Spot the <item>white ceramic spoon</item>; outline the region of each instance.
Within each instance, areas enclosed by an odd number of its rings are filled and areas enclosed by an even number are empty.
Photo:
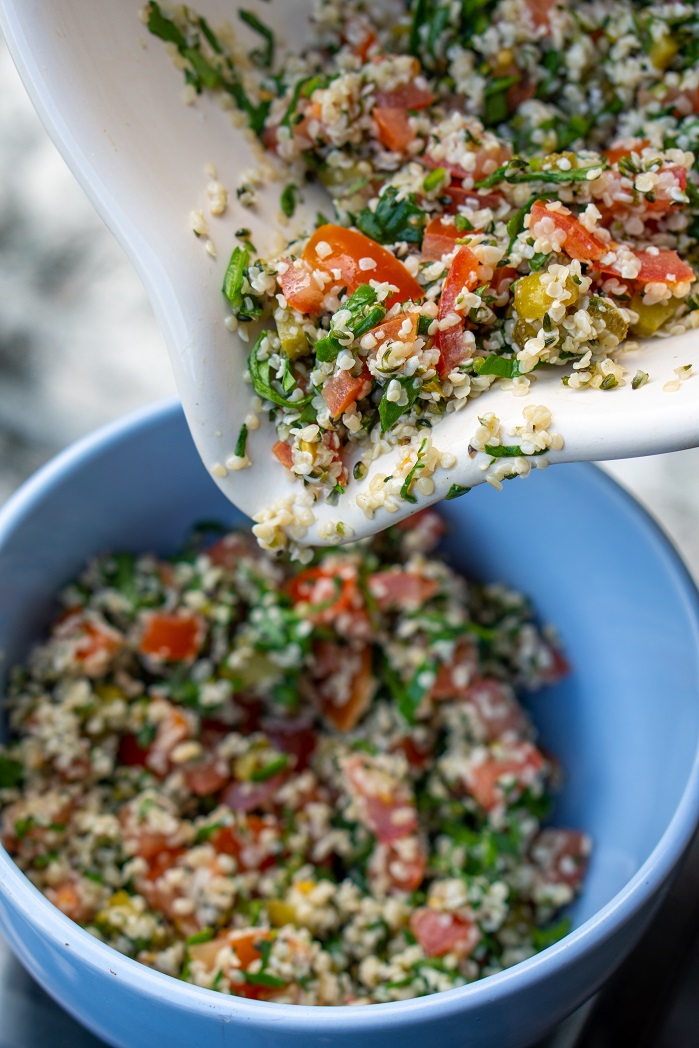
[[[250,435],[248,449],[254,468],[235,472],[213,469],[232,454],[241,423],[249,410],[251,390],[242,380],[248,347],[224,326],[228,308],[219,290],[238,227],[248,226],[259,249],[276,227],[282,182],[264,187],[256,212],[242,209],[231,192],[231,205],[223,217],[209,219],[210,235],[219,253],[214,259],[193,235],[189,216],[193,209],[207,209],[205,164],[215,164],[222,182],[234,191],[242,171],[258,162],[246,137],[209,98],[201,98],[193,108],[182,103],[182,80],[159,40],[153,39],[138,18],[138,0],[0,0],[0,23],[19,71],[45,126],[105,222],[121,242],[143,280],[165,337],[185,413],[200,455],[227,497],[250,516],[279,498],[302,490],[272,455],[273,427],[265,425]],[[469,441],[483,412],[494,412],[506,426],[519,423],[526,403],[544,404],[553,412],[553,430],[564,435],[565,448],[546,457],[552,462],[607,459],[656,453],[699,445],[699,375],[681,383],[676,393],[662,390],[676,367],[696,362],[699,336],[691,334],[648,342],[623,358],[630,376],[639,368],[651,374],[648,384],[634,391],[629,384],[609,392],[577,392],[563,387],[559,367],[540,374],[528,398],[516,398],[497,387],[440,423],[433,433],[436,447],[457,457],[455,467],[435,473],[435,491],[422,505],[444,497],[454,485],[470,487],[483,481],[489,458],[468,454]],[[417,507],[404,501],[392,516],[382,509],[369,521],[349,493],[335,506],[320,504],[305,541],[319,541],[318,529],[324,522],[344,520],[357,536],[378,530]],[[285,46],[299,45],[307,31],[308,0],[247,1],[274,29]],[[237,0],[194,0],[193,6],[214,25],[236,20]],[[353,494],[365,490],[375,472],[390,475],[400,453],[382,456],[366,479],[351,486]],[[328,203],[324,198],[311,201],[310,213]]]

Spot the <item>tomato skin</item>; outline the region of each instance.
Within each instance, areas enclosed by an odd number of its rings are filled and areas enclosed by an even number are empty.
[[[194,615],[160,612],[152,612],[147,617],[139,648],[140,653],[168,661],[188,661],[194,659],[200,650],[203,634],[201,619]]]
[[[427,260],[441,261],[443,255],[450,253],[456,248],[456,240],[463,237],[463,233],[459,231],[454,223],[447,221],[441,216],[434,216],[426,227],[421,250],[422,257]]]
[[[417,610],[440,590],[438,580],[400,569],[393,569],[374,573],[367,577],[367,585],[380,611],[385,611],[391,608],[398,608],[402,610]]]
[[[634,255],[641,261],[641,268],[638,274],[632,281],[640,284],[653,283],[663,283],[671,285],[695,281],[695,275],[693,269],[677,255],[676,251],[668,249],[660,249],[655,253],[633,250]],[[604,264],[599,267],[601,272],[615,275],[624,280],[611,265]]]
[[[482,936],[474,921],[459,914],[444,912],[430,906],[416,909],[410,917],[410,926],[411,930],[428,956],[436,957],[452,952],[463,958],[470,955]]]
[[[280,463],[288,469],[291,470],[293,463],[293,455],[291,446],[285,442],[277,440],[271,450]]]
[[[580,221],[569,209],[562,206],[554,211],[548,209],[545,201],[536,201],[532,207],[530,214],[530,224],[529,228],[531,235],[535,237],[542,234],[537,232],[537,228],[544,220],[551,220],[556,228],[565,231],[565,237],[561,249],[572,258],[583,262],[598,261],[609,251],[609,246],[585,228]]]
[[[372,115],[377,127],[379,140],[384,147],[392,152],[403,153],[414,140],[416,136],[409,122],[409,113],[405,108],[383,106],[374,108]]]
[[[346,287],[349,295],[370,280],[389,283],[397,287],[397,291],[386,299],[385,306],[389,308],[396,303],[410,299],[420,302],[424,296],[422,287],[401,262],[382,246],[358,231],[331,224],[324,224],[316,230],[304,248],[302,258],[311,269],[319,269],[329,274],[336,286]],[[371,258],[377,264],[370,272],[359,269],[359,260],[363,258]],[[322,257],[316,252],[319,243],[325,243],[330,247],[331,253]],[[339,281],[333,274],[334,269],[340,272]],[[329,282],[328,291],[334,285]]]
[[[318,313],[322,311],[325,291],[319,287],[311,272],[311,268],[306,260],[302,259],[293,261],[286,260],[288,267],[280,277],[282,291],[289,305],[294,309],[303,314]]]
[[[472,251],[465,245],[458,248],[450,267],[439,302],[438,313],[438,320],[443,321],[450,313],[460,312],[456,307],[457,298],[463,290],[472,291],[478,285],[479,277],[478,273],[479,263]],[[462,322],[446,330],[439,330],[436,337],[436,344],[440,351],[440,359],[438,365],[438,373],[443,380],[451,371],[466,358],[468,352],[464,342],[464,330]]]
[[[370,392],[372,380],[368,370],[365,365],[360,376],[353,376],[349,371],[337,371],[323,387],[321,393],[334,420],[343,414],[348,408]]]

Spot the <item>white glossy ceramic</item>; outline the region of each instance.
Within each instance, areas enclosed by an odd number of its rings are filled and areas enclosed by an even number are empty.
[[[189,215],[194,208],[207,208],[205,164],[214,163],[225,186],[236,188],[242,171],[256,162],[246,137],[210,99],[200,99],[194,108],[182,104],[182,79],[159,40],[151,38],[138,16],[138,4],[107,0],[0,0],[0,23],[22,77],[45,126],[102,217],[120,241],[142,277],[167,342],[187,421],[202,459],[209,470],[230,456],[250,401],[250,387],[242,383],[247,347],[223,325],[228,308],[219,290],[238,227],[249,226],[260,249],[279,214],[279,181],[264,188],[256,213],[232,204],[226,215],[208,222],[219,256],[212,258],[192,233]],[[699,445],[699,377],[688,380],[674,393],[663,392],[664,383],[675,378],[674,367],[697,362],[698,337],[693,334],[651,341],[623,359],[631,375],[638,367],[650,373],[652,381],[637,391],[629,385],[607,392],[576,392],[563,387],[559,368],[538,377],[532,393],[525,399],[495,389],[438,425],[435,445],[458,456],[455,468],[435,474],[436,491],[425,503],[442,498],[453,484],[472,486],[483,480],[484,456],[468,457],[467,448],[479,414],[493,410],[506,426],[520,422],[525,403],[543,403],[553,411],[553,429],[565,437],[565,449],[547,456],[553,462],[609,459],[668,451]],[[271,456],[272,428],[266,425],[249,437],[249,453],[256,467],[214,478],[228,498],[250,516],[278,497],[299,490],[300,484]],[[278,39],[292,48],[307,33],[308,0],[246,1],[276,28]],[[368,520],[349,495],[337,506],[320,505],[307,539],[318,542],[317,525],[326,520],[345,520],[357,534],[380,530],[390,521],[385,510]],[[236,18],[234,0],[196,0],[195,6],[215,25]],[[381,460],[375,467],[388,475],[396,455]],[[408,515],[416,508],[406,502],[398,515]],[[351,487],[355,495],[372,477]],[[290,229],[301,229],[302,215]]]

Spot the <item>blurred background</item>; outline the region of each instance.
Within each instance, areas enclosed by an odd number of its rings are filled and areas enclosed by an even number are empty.
[[[39,465],[90,430],[129,411],[175,392],[165,348],[141,284],[116,242],[94,212],[40,125],[0,37],[0,506]],[[584,1008],[548,1044],[548,1048],[573,1048],[583,1041],[585,1048],[619,1048],[620,1044],[665,1048],[691,1048],[699,1025],[699,1006],[695,991],[699,970],[699,947],[693,931],[698,925],[699,842],[689,863],[637,960],[626,967],[593,1012],[600,1019],[589,1029]],[[642,460],[619,461],[604,467],[645,504],[675,543],[695,578],[699,579],[699,449]],[[98,1043],[58,1010],[37,990],[0,941],[0,1048],[35,1048],[50,1043],[57,1048],[99,1048]],[[614,556],[614,549],[605,549],[605,535],[579,536],[571,520],[570,542],[577,555]],[[635,1031],[615,1027],[622,1014],[637,1015]],[[657,979],[666,969],[668,989],[661,1006]],[[650,1010],[662,1012],[662,1020],[649,1021]],[[680,982],[689,988],[680,996],[675,992]]]

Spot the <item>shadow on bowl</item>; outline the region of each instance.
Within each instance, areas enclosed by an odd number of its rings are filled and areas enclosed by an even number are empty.
[[[443,508],[452,528],[446,546],[453,562],[484,580],[500,580],[530,595],[543,621],[556,623],[574,671],[564,683],[537,694],[529,703],[544,745],[560,759],[567,773],[554,820],[586,830],[594,840],[594,854],[582,895],[571,909],[573,929],[561,942],[506,971],[469,986],[411,1001],[336,1009],[286,1005],[230,997],[173,980],[112,951],[65,918],[30,883],[0,848],[0,928],[25,966],[62,1005],[108,1043],[121,1048],[150,1048],[161,1041],[175,1048],[207,1043],[240,1048],[317,1048],[324,1046],[378,1048],[399,1041],[410,1048],[523,1048],[544,1035],[602,984],[644,931],[690,839],[699,816],[699,602],[693,584],[667,540],[640,507],[601,472],[588,465],[568,465],[507,486],[499,496],[485,486]],[[219,492],[199,460],[177,404],[167,403],[130,417],[71,448],[29,481],[0,512],[0,642],[5,668],[22,658],[52,616],[54,594],[92,555],[112,549],[174,551],[194,521],[214,518],[233,524],[242,519]]]

